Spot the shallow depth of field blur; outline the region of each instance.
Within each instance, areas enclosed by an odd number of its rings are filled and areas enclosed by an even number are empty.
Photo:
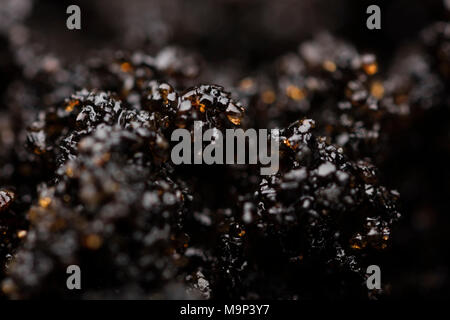
[[[376,54],[380,78],[386,77],[404,57],[419,46],[421,31],[437,21],[448,21],[450,17],[450,1],[434,0],[363,1],[287,0],[219,0],[215,1],[153,0],[96,1],[0,0],[0,114],[9,109],[9,93],[27,72],[32,74],[33,70],[20,70],[14,60],[27,59],[27,51],[18,51],[22,43],[31,42],[39,52],[50,53],[64,63],[78,63],[104,50],[140,50],[153,55],[168,45],[181,47],[194,53],[202,70],[197,83],[214,83],[229,88],[245,78],[263,70],[281,55],[297,51],[299,44],[312,38],[321,32],[327,32],[353,45],[362,53]],[[382,184],[400,192],[403,217],[392,231],[392,246],[377,258],[382,271],[382,283],[389,283],[387,298],[441,298],[450,296],[450,272],[448,263],[450,248],[450,99],[447,82],[446,101],[440,105],[433,105],[414,116],[413,126],[405,130],[392,130],[390,151],[378,165]],[[69,31],[66,27],[66,7],[71,4],[79,4],[82,14],[82,31]],[[382,29],[370,31],[366,27],[366,7],[371,4],[379,4],[382,11]],[[13,170],[10,165],[0,163],[0,170]],[[20,103],[24,105],[35,103],[24,98]],[[34,114],[23,118],[31,121]],[[0,155],[4,144],[0,139]]]

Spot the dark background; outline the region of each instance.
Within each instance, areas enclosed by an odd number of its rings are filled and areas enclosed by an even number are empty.
[[[199,53],[209,65],[221,64],[225,61],[240,66],[241,73],[235,76],[241,78],[270,62],[283,53],[296,50],[299,43],[310,38],[319,31],[325,30],[350,42],[362,52],[372,52],[377,55],[382,76],[401,49],[417,45],[420,30],[436,21],[449,19],[449,11],[444,8],[444,2],[440,0],[357,1],[353,0],[332,1],[318,0],[248,0],[186,1],[182,0],[70,1],[37,0],[24,23],[29,29],[29,38],[47,52],[52,52],[65,61],[81,61],[96,51],[104,48],[129,50],[140,49],[153,53],[167,45],[179,45]],[[381,263],[382,281],[391,284],[391,293],[387,298],[441,298],[450,296],[448,261],[450,249],[449,221],[450,171],[450,113],[447,106],[428,109],[410,130],[404,131],[392,138],[394,151],[380,169],[383,174],[384,184],[399,190],[402,197],[404,218],[393,234],[393,246],[385,254]],[[71,4],[78,4],[82,11],[82,31],[70,31],[66,29],[66,7]],[[366,29],[366,7],[372,4],[379,4],[382,14],[382,30],[371,30]],[[8,60],[8,55],[0,51],[2,75],[0,83],[0,94],[11,80],[4,74],[14,75]],[[0,49],[3,40],[0,36]]]

